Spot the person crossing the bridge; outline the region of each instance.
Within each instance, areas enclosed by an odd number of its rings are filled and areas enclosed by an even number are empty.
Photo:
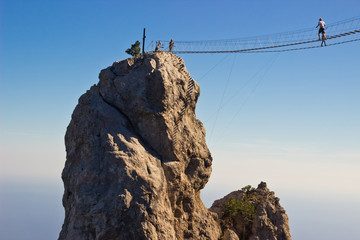
[[[318,27],[320,27],[319,30],[318,34],[319,38],[319,41],[320,39],[321,41],[320,34],[322,34],[322,40],[324,41],[326,37],[325,34],[325,28],[326,24],[325,23],[322,19],[323,18],[320,18],[317,26],[316,25],[316,29]]]

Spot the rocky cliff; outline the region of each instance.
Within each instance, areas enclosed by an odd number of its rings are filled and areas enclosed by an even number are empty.
[[[211,172],[212,158],[205,141],[205,130],[202,124],[195,116],[196,103],[200,93],[199,86],[188,73],[181,58],[166,52],[156,52],[137,58],[132,58],[117,62],[100,72],[98,84],[93,86],[81,97],[74,111],[65,136],[67,158],[62,175],[64,186],[63,204],[65,209],[65,219],[59,239],[137,239],[219,239],[223,234],[219,216],[205,207],[200,198],[200,191],[208,181]]]
[[[223,233],[223,240],[237,240],[241,239],[256,240],[291,240],[291,237],[288,222],[288,217],[279,202],[280,199],[276,197],[274,193],[268,189],[266,183],[261,182],[256,189],[255,189],[250,186],[245,187],[241,190],[235,191],[227,195],[223,198],[215,201],[211,207],[210,210],[218,214],[219,220]]]

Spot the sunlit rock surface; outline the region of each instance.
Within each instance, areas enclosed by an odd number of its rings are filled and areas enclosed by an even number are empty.
[[[221,199],[215,201],[210,209],[218,214],[219,222],[222,227],[224,233],[223,240],[285,240],[291,240],[290,231],[288,221],[288,217],[284,209],[279,203],[280,199],[276,197],[274,193],[268,189],[266,183],[262,182],[258,186],[258,188],[247,191],[238,190],[231,193]],[[253,218],[246,219],[246,213],[240,211],[239,213],[229,217],[229,205],[227,205],[231,199],[242,202],[245,201],[254,207]],[[231,210],[236,209],[232,206]]]
[[[222,231],[215,219],[216,215],[206,208],[200,198],[200,191],[208,181],[211,172],[212,158],[205,142],[205,130],[201,122],[195,117],[195,106],[200,93],[199,85],[195,83],[185,108],[186,97],[189,80],[186,69],[181,67],[184,63],[181,59],[171,53],[157,52],[138,58],[132,58],[119,62],[101,71],[98,84],[93,86],[81,97],[74,111],[65,136],[67,159],[62,175],[65,188],[63,203],[66,215],[59,239],[213,239],[219,239]],[[173,134],[176,127],[178,134]]]

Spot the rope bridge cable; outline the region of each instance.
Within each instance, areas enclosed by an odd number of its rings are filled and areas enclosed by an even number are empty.
[[[301,47],[297,48],[284,49],[278,50],[266,50],[243,52],[246,53],[268,53],[283,52],[292,51],[301,50],[317,48],[324,47],[320,45],[318,45],[316,46]],[[333,43],[328,44],[325,46],[334,46],[349,43],[353,42],[360,41],[360,38],[354,38],[356,39],[349,40]]]
[[[258,87],[263,81],[265,77],[265,76],[270,70],[278,58],[280,53],[279,53],[272,59],[270,63],[264,71],[263,70],[262,76],[260,76],[258,80],[255,84],[255,85],[249,94],[248,93],[244,100],[238,107],[238,109],[231,120],[226,124],[220,135],[217,139],[217,141],[212,144],[217,144],[222,138],[226,132],[230,127],[230,126],[236,118],[238,114],[239,114],[241,110],[246,104],[250,98],[255,92]]]
[[[224,87],[224,88],[220,101],[219,106],[217,110],[217,113],[215,117],[215,121],[212,128],[210,132],[209,139],[210,142],[213,135],[213,132],[216,125],[217,119],[222,107],[224,98],[226,94],[227,90],[231,77],[235,63],[236,59],[236,55],[235,55],[232,63],[228,77],[228,78]]]
[[[238,88],[236,89],[234,94],[233,94],[227,99],[226,100],[221,107],[211,114],[209,118],[204,121],[207,122],[218,114],[219,109],[226,107],[224,106],[232,102],[235,97],[239,95],[239,93],[251,84],[251,82],[256,81],[254,82],[259,81],[256,79],[260,79],[262,78],[258,76],[262,74],[265,75],[264,72],[267,73],[274,63],[278,57],[280,53],[279,54],[272,58],[268,63],[264,64],[259,68],[257,72],[256,72],[248,79]]]
[[[174,53],[178,54],[201,53],[237,53],[262,52],[262,50],[270,50],[275,48],[279,48],[289,50],[299,45],[315,46],[315,44],[321,42],[317,39],[318,35],[318,29],[314,28],[309,28],[300,30],[259,36],[233,39],[215,40],[193,41],[176,41],[175,44]],[[326,25],[326,30],[330,35],[326,38],[332,43],[343,43],[352,42],[347,40],[355,35],[360,35],[360,16]],[[169,44],[169,41],[160,41],[166,46]]]
[[[254,52],[252,53],[259,52],[257,53],[264,52],[262,50],[278,48],[282,48],[291,47],[298,45],[301,45],[313,43],[318,43],[319,41],[317,38],[316,40],[312,40],[300,42],[290,43],[286,44],[276,45],[266,47],[262,47],[243,49],[234,50],[216,51],[174,51],[174,53],[178,54],[199,53],[245,53]],[[356,30],[331,36],[327,37],[327,39],[325,40],[329,40],[347,36],[355,34],[360,33],[360,29]],[[303,49],[307,49],[319,47],[321,46],[317,46],[313,45],[313,46],[301,48],[301,51]],[[343,43],[354,42],[352,41],[341,41],[336,44],[330,44],[333,45],[337,45]],[[295,48],[288,48],[283,50],[284,51],[296,50],[300,50],[300,47],[299,49]]]

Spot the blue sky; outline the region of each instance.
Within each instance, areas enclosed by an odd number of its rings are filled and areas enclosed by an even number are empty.
[[[100,1],[47,1],[1,0],[0,88],[0,172],[2,187],[0,211],[15,205],[10,196],[23,196],[24,202],[30,197],[37,205],[22,204],[31,208],[41,207],[41,199],[53,199],[53,205],[44,205],[51,209],[59,209],[52,219],[42,216],[38,226],[45,224],[55,226],[48,235],[35,234],[33,239],[48,239],[50,235],[56,237],[62,221],[61,201],[62,187],[60,177],[65,160],[64,135],[78,98],[92,85],[97,83],[100,70],[129,56],[124,52],[135,40],[141,40],[143,27],[147,29],[147,45],[154,39],[192,40],[225,39],[259,35],[315,27],[320,16],[328,23],[359,16],[360,2],[355,0],[309,1],[261,1],[140,1],[136,2],[104,0]],[[208,206],[216,199],[247,184],[256,185],[262,180],[267,181],[270,188],[276,192],[289,215],[294,239],[353,239],[357,236],[350,228],[359,224],[360,207],[351,204],[360,201],[360,188],[356,185],[360,180],[360,119],[359,42],[340,46],[278,54],[182,55],[188,70],[201,87],[201,94],[197,108],[197,117],[204,123],[207,130],[207,141],[214,158],[212,178],[202,193],[203,200]],[[29,235],[7,229],[1,230],[0,236],[10,239],[30,239]],[[23,217],[20,213],[9,218],[8,224],[26,232],[26,226],[19,227]],[[38,194],[28,194],[23,189],[30,184],[33,188]],[[48,192],[40,189],[51,189],[49,198],[40,198]],[[311,232],[305,231],[313,225],[318,225]],[[217,112],[222,98],[225,105]],[[339,211],[344,206],[354,206]],[[0,212],[0,222],[5,219]],[[330,224],[327,219],[335,219]],[[216,64],[215,68],[204,76]],[[240,87],[249,82],[245,88]]]

